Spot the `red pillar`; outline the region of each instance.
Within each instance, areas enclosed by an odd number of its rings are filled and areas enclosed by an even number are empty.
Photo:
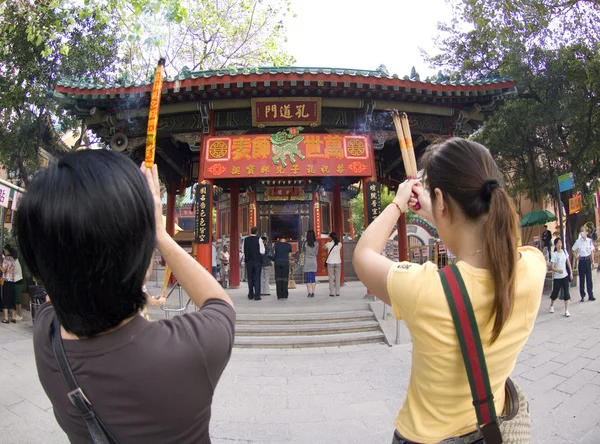
[[[408,261],[408,240],[407,236],[406,215],[404,212],[400,217],[397,223],[398,238],[399,256],[399,261]]]
[[[221,230],[221,214],[219,210],[219,206],[218,202],[215,202],[214,207],[215,207],[216,215],[215,240],[220,240],[223,235],[220,230]]]
[[[333,185],[333,194],[332,198],[333,214],[333,229],[337,234],[343,247],[344,225],[342,204],[341,193],[341,186],[337,180]],[[342,252],[341,276],[340,283],[343,284],[345,280],[344,277],[344,270],[343,249]]]
[[[240,240],[239,217],[239,184],[233,179],[230,186],[230,287],[237,288],[240,286]]]

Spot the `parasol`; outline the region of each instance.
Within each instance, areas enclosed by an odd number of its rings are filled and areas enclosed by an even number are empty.
[[[540,225],[557,220],[556,216],[552,213],[546,210],[536,210],[527,214],[521,219],[520,224],[521,227],[530,227]]]

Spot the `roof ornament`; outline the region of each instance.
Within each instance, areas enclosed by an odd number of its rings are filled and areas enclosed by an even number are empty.
[[[383,76],[389,77],[389,72],[387,68],[384,64],[380,64],[376,71],[380,72],[382,75]]]

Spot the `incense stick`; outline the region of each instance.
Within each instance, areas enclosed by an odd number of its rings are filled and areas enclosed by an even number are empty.
[[[148,169],[153,167],[155,159],[156,141],[158,119],[159,113],[161,93],[162,93],[163,78],[165,58],[159,59],[155,75],[151,96],[150,106],[148,120],[147,138],[146,142],[145,161],[145,165]]]
[[[395,127],[400,145],[400,150],[404,165],[408,176],[408,171],[410,160],[404,135],[402,125],[401,119],[400,115],[397,110],[392,110],[392,116]]]
[[[392,110],[392,117],[396,130],[400,146],[401,153],[405,169],[406,175],[408,179],[417,179],[417,174],[416,157],[414,153],[414,147],[412,141],[412,136],[410,131],[410,127],[407,114],[405,113],[399,113],[398,110]],[[419,210],[422,206],[417,202],[414,207],[415,210]],[[416,197],[416,193],[413,193],[413,197]]]

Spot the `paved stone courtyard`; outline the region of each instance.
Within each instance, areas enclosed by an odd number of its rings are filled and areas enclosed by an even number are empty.
[[[393,420],[404,396],[409,378],[411,354],[410,343],[392,347],[378,344],[345,347],[283,350],[236,349],[216,391],[211,425],[213,444],[322,443],[390,444],[393,428]],[[572,318],[564,318],[560,300],[555,314],[548,314],[548,298],[545,294],[533,334],[520,357],[514,376],[530,397],[533,420],[533,444],[583,443],[595,444],[600,442],[600,302],[579,302],[578,291],[573,289]],[[0,444],[60,444],[69,442],[54,420],[51,406],[37,379],[31,339],[32,328],[30,321],[0,328]],[[365,292],[364,287],[356,283],[347,286],[343,292],[352,292],[357,298]],[[235,303],[246,307],[244,291],[232,291]],[[290,298],[305,298],[304,288],[290,291]],[[596,279],[596,287],[600,294],[600,279]]]

